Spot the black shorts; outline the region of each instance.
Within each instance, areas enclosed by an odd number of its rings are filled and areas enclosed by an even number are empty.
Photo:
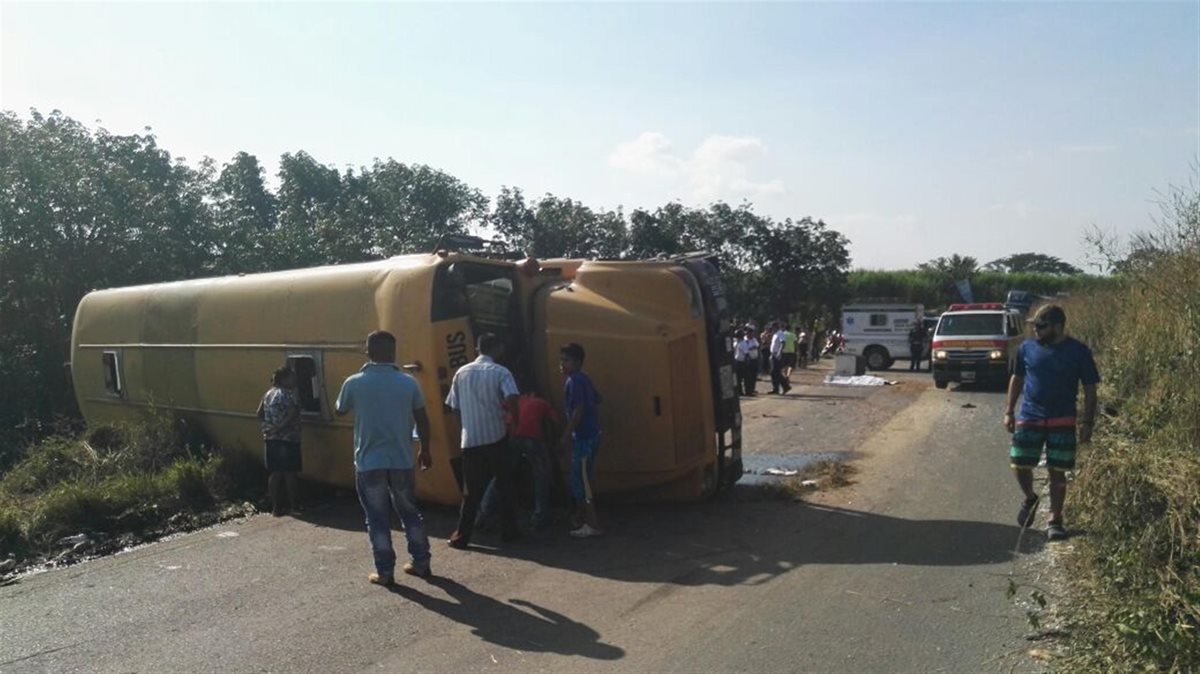
[[[797,362],[797,357],[795,353],[782,353],[781,356],[781,363],[783,367],[794,367]]]
[[[293,441],[265,439],[264,460],[266,468],[269,472],[302,472],[302,465],[301,445],[299,441]]]

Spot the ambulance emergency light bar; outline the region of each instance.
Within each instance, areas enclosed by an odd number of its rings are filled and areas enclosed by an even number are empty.
[[[963,304],[965,303],[951,304],[947,311],[993,310],[1005,310],[1004,303],[993,302],[991,303],[975,303]]]

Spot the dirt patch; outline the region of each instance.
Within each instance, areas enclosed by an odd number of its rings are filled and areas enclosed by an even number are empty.
[[[742,398],[743,430],[743,449],[748,465],[756,454],[779,455],[827,454],[847,456],[932,385],[928,374],[891,371],[882,373],[886,378],[899,381],[899,385],[882,387],[840,387],[823,385],[824,378],[833,372],[832,361],[822,361],[814,366],[792,373],[793,388],[788,394],[779,396],[769,394],[769,382],[759,381],[759,396]]]

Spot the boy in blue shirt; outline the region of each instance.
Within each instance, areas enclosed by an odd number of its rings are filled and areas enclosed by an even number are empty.
[[[583,347],[574,342],[560,348],[560,370],[566,377],[564,388],[567,424],[562,437],[561,445],[565,447],[569,441],[572,447],[572,457],[569,484],[575,507],[574,521],[580,525],[569,534],[577,539],[598,536],[603,533],[599,527],[594,505],[594,462],[600,438],[600,429],[597,406],[602,401],[589,376],[582,371],[585,354]]]
[[[335,407],[338,416],[354,411],[354,459],[356,471],[356,489],[365,515],[376,571],[367,577],[370,583],[387,586],[393,585],[396,557],[391,540],[391,512],[396,512],[402,520],[411,559],[402,569],[407,574],[427,578],[431,576],[429,543],[416,502],[414,464],[411,440],[414,421],[420,443],[415,463],[424,471],[431,466],[429,443],[430,427],[422,394],[416,380],[395,365],[395,337],[386,331],[374,331],[367,338],[368,362],[360,371],[347,379],[341,389]]]
[[[1091,352],[1087,346],[1065,334],[1066,313],[1060,306],[1043,305],[1028,322],[1033,324],[1036,337],[1021,344],[1010,381],[1003,424],[1013,434],[1010,459],[1025,500],[1018,514],[1018,523],[1024,527],[1033,523],[1039,498],[1033,488],[1032,469],[1038,465],[1044,448],[1050,477],[1051,518],[1047,528],[1047,537],[1053,541],[1068,538],[1062,515],[1067,486],[1066,472],[1074,469],[1078,429],[1078,443],[1088,443],[1091,439],[1097,404],[1096,390],[1100,377]],[[1084,393],[1084,412],[1077,419],[1076,400],[1080,383]],[[1017,399],[1023,395],[1024,400],[1019,411],[1014,415]]]

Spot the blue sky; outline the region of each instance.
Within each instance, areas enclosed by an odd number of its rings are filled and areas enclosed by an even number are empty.
[[[195,162],[206,155],[225,162],[239,149],[255,154],[274,172],[280,153],[304,149],[331,166],[361,166],[380,156],[436,166],[493,195],[502,185],[572,197],[595,207],[654,207],[675,199],[694,205],[745,199],[773,218],[816,216],[850,237],[855,267],[901,268],[951,252],[972,255],[984,262],[1015,252],[1045,252],[1082,265],[1088,257],[1081,235],[1091,225],[1122,234],[1151,226],[1156,190],[1190,181],[1200,149],[1200,3],[963,3],[724,4],[102,4],[1,4],[0,9],[0,109],[59,109],[77,119],[123,133],[152,127],[164,147]]]

